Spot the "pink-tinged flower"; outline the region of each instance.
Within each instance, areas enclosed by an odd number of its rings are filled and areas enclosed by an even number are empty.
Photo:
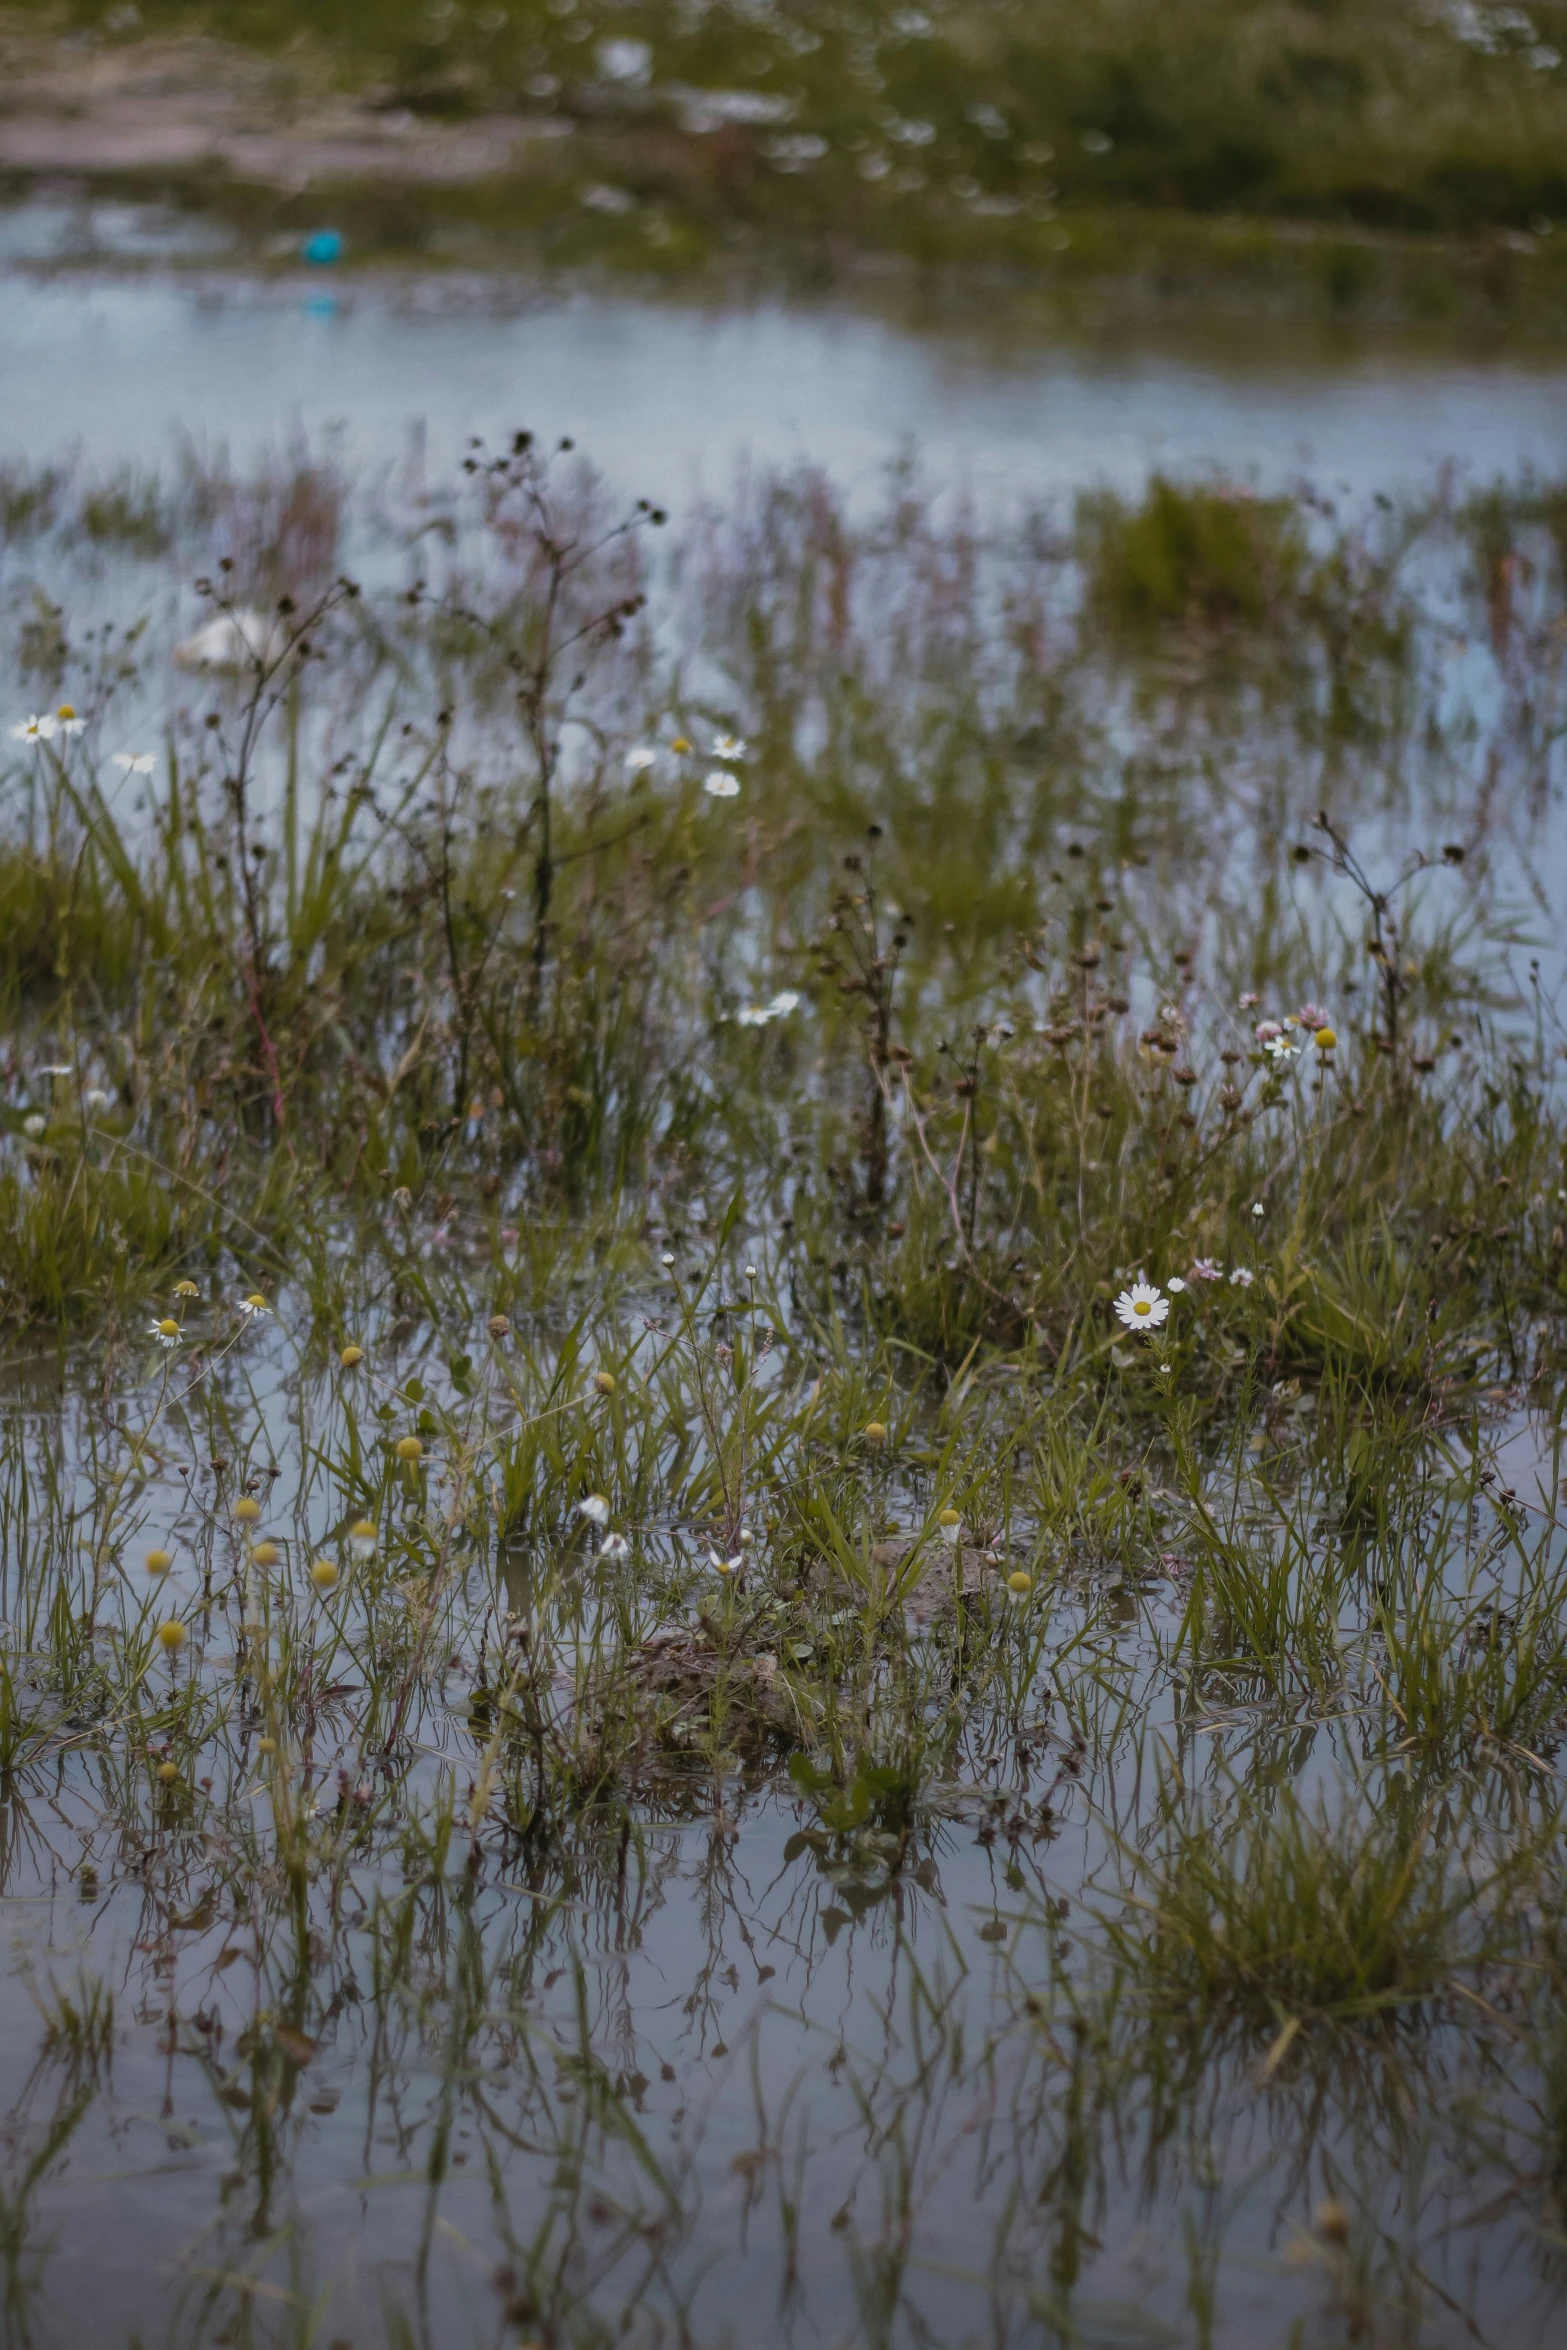
[[[1254,1008],[1260,1000],[1259,993],[1252,991],[1242,993],[1238,1000],[1239,1008],[1244,1011]]]
[[[1190,1271],[1190,1277],[1193,1281],[1204,1282],[1223,1280],[1223,1270],[1217,1260],[1204,1257],[1194,1261]]]
[[[1281,1038],[1284,1032],[1281,1023],[1271,1020],[1264,1020],[1256,1025],[1254,1035],[1258,1044],[1265,1046]]]
[[[1328,1015],[1316,1002],[1309,1000],[1300,1007],[1295,1017],[1300,1026],[1313,1031],[1328,1024]]]

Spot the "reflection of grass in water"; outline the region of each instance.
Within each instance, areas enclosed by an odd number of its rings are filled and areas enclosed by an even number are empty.
[[[16,1404],[0,1429],[0,1856],[10,1890],[74,1884],[114,2006],[58,1969],[3,2191],[19,2301],[56,2289],[31,2259],[66,2138],[109,2125],[123,2069],[156,2054],[233,2148],[177,2322],[195,2340],[265,2282],[309,2301],[359,2227],[293,2205],[303,2175],[375,2178],[365,2263],[407,2255],[392,2297],[448,2310],[450,2231],[483,2244],[511,2325],[562,2341],[675,2322],[742,2201],[758,2264],[807,2326],[853,2304],[884,2335],[930,2304],[950,2213],[994,2244],[950,2286],[953,2338],[1029,2311],[1064,2334],[1131,2199],[1192,2242],[1160,2311],[1225,2304],[1223,2200],[1192,2206],[1171,2148],[1236,2146],[1269,2054],[1267,2198],[1291,2220],[1353,2179],[1350,2233],[1314,2237],[1341,2301],[1383,2262],[1412,2310],[1441,2214],[1396,2258],[1378,2232],[1421,2158],[1398,2088],[1362,2108],[1354,2063],[1449,2075],[1429,2125],[1474,2197],[1527,2193],[1556,2091],[1554,1754],[1567,1688],[1554,1520],[1492,1474],[1489,1424],[1528,1398],[1551,1494],[1566,1212],[1553,1031],[1518,1021],[1492,864],[1552,754],[1563,592],[1542,485],[1357,517],[1272,505],[1260,558],[1223,486],[1196,484],[984,545],[898,487],[887,513],[854,524],[813,478],[766,483],[656,559],[583,478],[515,449],[409,517],[378,517],[419,586],[336,587],[355,499],[327,475],[8,490],[12,550],[93,583],[118,532],[117,595],[164,544],[283,631],[250,674],[195,677],[156,736],[137,722],[166,640],[8,606],[33,707],[80,706],[87,728],[8,750],[0,957],[15,1055],[0,1179]],[[1480,670],[1466,706],[1438,661],[1450,596],[1467,600]],[[1492,800],[1464,818],[1446,775],[1493,733]],[[1514,2308],[1495,2218],[1465,2305]],[[1114,1300],[1147,1273],[1169,1309],[1149,1338],[1122,1328]],[[1016,2037],[986,1987],[1005,1961],[1033,1975]],[[418,2232],[374,2234],[391,2192],[419,2198]],[[1266,760],[1285,781],[1253,803],[1234,781]],[[1329,581],[1361,603],[1353,659]]]

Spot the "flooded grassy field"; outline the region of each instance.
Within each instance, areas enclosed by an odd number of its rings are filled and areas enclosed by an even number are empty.
[[[917,337],[806,317],[799,380],[838,335],[912,390],[897,426],[832,442],[702,364],[697,313],[618,312],[670,422],[642,447],[563,303],[530,346],[518,320],[480,319],[440,407],[427,397],[424,325],[351,289],[330,315],[239,286],[217,314],[160,278],[11,280],[36,379],[0,474],[3,1415],[0,1419],[0,2278],[7,2338],[31,2345],[726,2344],[1443,2346],[1559,2343],[1567,2230],[1567,1888],[1563,1875],[1567,1138],[1560,989],[1567,496],[1547,375],[1431,375],[1430,445],[1414,446],[1400,359],[1264,404],[1241,377],[1143,355],[1118,422],[1070,353],[955,395]],[[343,335],[348,417],[413,354],[356,452],[272,387],[316,328]],[[192,441],[173,451],[116,358],[161,318]],[[191,355],[240,319],[254,402],[227,415]],[[107,364],[83,386],[70,339],[99,303]]]

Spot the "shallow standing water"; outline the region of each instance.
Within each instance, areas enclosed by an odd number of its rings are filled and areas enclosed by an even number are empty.
[[[1310,2183],[1293,2179],[1287,2115],[1090,2162],[1074,2105],[1083,2054],[1019,2025],[1018,1997],[1042,1973],[1040,1901],[1079,1891],[1104,1857],[1108,1823],[1083,1811],[1040,1825],[1026,1870],[986,1821],[1037,1803],[1044,1766],[976,1745],[970,1783],[901,1881],[877,1857],[797,1849],[801,1811],[788,1788],[675,1776],[632,1847],[593,1837],[537,1878],[493,1871],[462,1902],[436,1881],[401,1885],[386,1854],[345,1870],[335,1995],[260,2110],[241,2084],[247,2037],[292,2012],[289,1981],[256,1965],[245,1914],[206,1900],[202,1804],[148,1807],[144,1843],[129,1849],[66,1730],[5,1809],[5,1908],[15,1962],[0,1993],[9,2310],[20,2340],[361,2342],[535,2339],[525,2255],[551,2215],[577,2324],[537,2338],[670,2342],[1280,2342],[1323,2307],[1328,2285],[1299,2248]],[[177,433],[251,452],[340,427],[350,459],[401,458],[418,428],[432,473],[474,432],[569,431],[624,485],[670,500],[726,488],[738,463],[807,459],[863,490],[907,447],[938,485],[970,488],[981,503],[1204,465],[1392,489],[1453,461],[1481,476],[1567,460],[1567,368],[1236,329],[1147,341],[1083,340],[992,317],[928,322],[774,302],[725,313],[674,298],[508,289],[479,281],[244,281],[203,273],[38,272],[55,229],[41,213],[13,223],[0,368],[0,454],[44,459],[79,441],[95,468],[164,456]],[[1484,2198],[1440,2145],[1437,2086],[1422,2082],[1432,2166],[1411,2204],[1380,2177],[1377,2133],[1344,2133],[1342,2168],[1438,2281],[1434,2340],[1462,2339],[1470,2254],[1445,2217]],[[211,1436],[192,1409],[142,1514],[179,1546],[176,1598],[196,1608],[212,1525],[175,1468],[201,1477]],[[40,2052],[37,2007],[90,1974],[121,2001],[122,2043],[103,2079]],[[1507,2340],[1559,2339],[1555,2287],[1522,2231],[1473,2256]],[[448,1708],[421,1721],[416,1800],[475,1767],[464,1671],[454,1672]],[[1198,1778],[1247,1727],[1240,1715],[1181,1722],[1164,1689],[1147,1713]],[[289,1404],[264,1343],[257,1389],[230,1407],[287,1452]],[[214,1798],[269,1801],[251,1723]],[[8,1517],[6,1614],[18,1620],[32,1551],[26,1521]],[[322,1534],[284,1480],[271,1509],[302,1554]],[[54,1443],[53,1402],[12,1414],[20,1457]],[[1304,1718],[1289,1733],[1325,1759],[1351,1731]],[[306,1792],[327,1812],[343,1800],[326,1766]],[[1148,1614],[1168,1631],[1179,1597],[1163,1593]],[[212,1654],[234,1639],[215,1608]]]
[[[1369,340],[1240,321],[1146,335],[1074,333],[999,295],[941,315],[889,297],[875,308],[760,299],[729,308],[673,295],[560,288],[473,277],[235,277],[192,264],[177,274],[148,265],[134,215],[30,209],[0,225],[7,328],[0,342],[0,454],[39,458],[80,440],[98,466],[165,456],[175,434],[229,447],[237,462],[295,432],[341,427],[352,456],[402,455],[412,427],[427,433],[431,467],[445,466],[468,433],[571,432],[616,479],[669,502],[729,487],[737,461],[819,463],[845,484],[867,484],[894,455],[912,449],[933,482],[969,486],[984,504],[1105,480],[1126,486],[1154,467],[1220,467],[1271,482],[1303,473],[1362,492],[1407,484],[1452,461],[1481,478],[1567,458],[1567,365],[1558,357],[1487,357],[1412,338]],[[131,252],[141,267],[50,269],[46,257],[58,251]]]

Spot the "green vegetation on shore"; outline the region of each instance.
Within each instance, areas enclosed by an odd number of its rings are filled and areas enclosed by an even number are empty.
[[[843,0],[681,8],[531,0],[493,9],[455,0],[329,0],[309,8],[262,0],[224,6],[79,0],[10,17],[122,46],[170,32],[204,31],[270,57],[281,114],[338,86],[396,117],[436,130],[500,116],[547,122],[570,137],[534,139],[516,164],[453,185],[314,176],[308,201],[270,199],[184,175],[182,191],[279,230],[334,201],[363,250],[436,251],[476,235],[562,260],[605,257],[659,272],[762,253],[817,273],[878,252],[960,270],[993,263],[1073,291],[1128,281],[1150,302],[1201,295],[1331,313],[1485,319],[1556,331],[1567,312],[1555,232],[1567,216],[1567,5],[1540,0],[1527,9],[1460,0],[1356,9],[1343,0],[1191,0],[1176,9],[1141,0],[1027,7],[1014,0],[898,7]]]

